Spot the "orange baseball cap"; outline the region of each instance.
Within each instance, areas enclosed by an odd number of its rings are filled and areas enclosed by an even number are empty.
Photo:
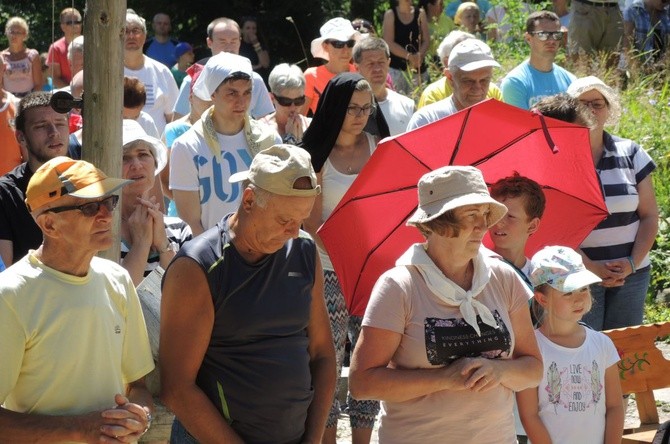
[[[30,180],[27,188],[25,202],[31,212],[60,198],[67,195],[88,199],[96,199],[110,194],[133,181],[117,178],[110,178],[103,172],[90,163],[82,160],[76,160],[63,156],[59,156],[43,164],[34,174]]]

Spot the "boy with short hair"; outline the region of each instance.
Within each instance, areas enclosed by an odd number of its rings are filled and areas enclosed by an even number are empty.
[[[491,186],[490,195],[497,201],[504,204],[509,210],[504,217],[489,229],[489,234],[493,243],[493,251],[516,270],[523,281],[533,290],[534,287],[529,278],[531,270],[531,260],[525,256],[525,249],[528,239],[539,227],[540,221],[545,209],[546,200],[541,187],[536,181],[520,175],[516,170],[512,175],[499,180]],[[517,408],[515,403],[514,413],[518,443],[527,443],[528,439],[521,423]],[[532,309],[531,316],[534,325],[538,325]]]
[[[514,267],[528,284],[528,277],[530,270],[530,261],[525,255],[525,249],[528,238],[539,228],[540,220],[544,212],[546,201],[543,191],[538,183],[526,177],[522,176],[517,172],[500,180],[491,186],[491,196],[499,202],[504,204],[508,209],[507,215],[489,229],[489,234],[494,245],[493,251],[501,256],[507,262]]]

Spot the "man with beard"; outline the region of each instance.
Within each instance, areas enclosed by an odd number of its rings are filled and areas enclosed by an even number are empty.
[[[27,185],[34,172],[43,164],[55,157],[67,155],[69,130],[67,115],[58,113],[50,107],[50,94],[45,92],[35,92],[27,95],[20,101],[15,120],[16,138],[23,150],[28,152],[28,160],[0,178],[0,256],[7,267],[24,256],[32,249],[36,248],[42,243],[42,233],[28,211],[24,202]]]

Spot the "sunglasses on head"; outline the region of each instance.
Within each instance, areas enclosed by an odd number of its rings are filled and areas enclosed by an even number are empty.
[[[274,95],[274,97],[278,104],[282,106],[287,107],[292,106],[290,105],[300,106],[304,105],[306,101],[306,96],[304,95],[295,98],[291,98]]]
[[[362,33],[369,33],[373,32],[373,24],[366,20],[358,20],[352,22],[352,25],[354,29]]]
[[[537,36],[537,38],[541,41],[546,41],[550,39],[554,40],[555,41],[560,41],[563,39],[564,33],[563,31],[550,32],[548,31],[533,31],[535,32],[530,32],[531,35]]]
[[[356,41],[352,39],[345,42],[337,40],[327,40],[326,42],[332,46],[337,49],[341,49],[345,47],[351,48],[355,45]]]
[[[105,207],[110,213],[114,211],[118,203],[119,199],[119,195],[112,195],[102,200],[73,206],[64,206],[51,208],[45,211],[46,212],[60,213],[65,211],[78,210],[86,217],[92,217],[98,214],[102,206]]]

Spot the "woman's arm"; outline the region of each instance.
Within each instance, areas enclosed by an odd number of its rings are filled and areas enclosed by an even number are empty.
[[[363,325],[358,342],[353,355],[349,378],[349,386],[352,396],[357,399],[372,399],[396,402],[402,402],[443,390],[465,390],[465,377],[461,375],[461,366],[458,361],[448,366],[432,369],[400,369],[389,367],[389,362],[400,344],[401,334],[388,330]]]
[[[524,429],[530,441],[534,444],[551,444],[552,442],[549,433],[539,415],[539,409],[538,388],[534,387],[516,393],[516,399],[520,418]]]
[[[325,250],[324,244],[317,233],[317,231],[323,222],[322,219],[323,192],[317,195],[309,217],[304,222],[304,228],[312,237],[319,247]],[[322,182],[322,171],[316,174],[317,182],[323,189]]]
[[[631,255],[635,264],[639,264],[649,252],[653,245],[658,231],[658,224],[659,214],[651,175],[649,175],[637,185],[639,200],[637,211],[640,221]]]
[[[36,50],[34,50],[36,55],[32,58],[31,62],[32,66],[32,74],[34,86],[32,91],[36,92],[42,90],[43,85],[44,81],[43,82],[42,67],[41,62],[39,54]]]
[[[429,25],[427,16],[424,10],[420,9],[419,17],[420,41],[419,51],[421,63],[429,50],[431,41],[430,38]]]
[[[138,204],[133,212],[126,221],[121,221],[128,231],[130,239],[127,239],[130,244],[129,251],[121,261],[121,266],[127,270],[135,286],[139,285],[143,280],[147,262],[152,242],[153,221],[146,208],[143,204]]]
[[[606,418],[604,444],[617,444],[621,443],[625,417],[619,376],[619,372],[617,364],[613,364],[605,371],[605,390]]]

